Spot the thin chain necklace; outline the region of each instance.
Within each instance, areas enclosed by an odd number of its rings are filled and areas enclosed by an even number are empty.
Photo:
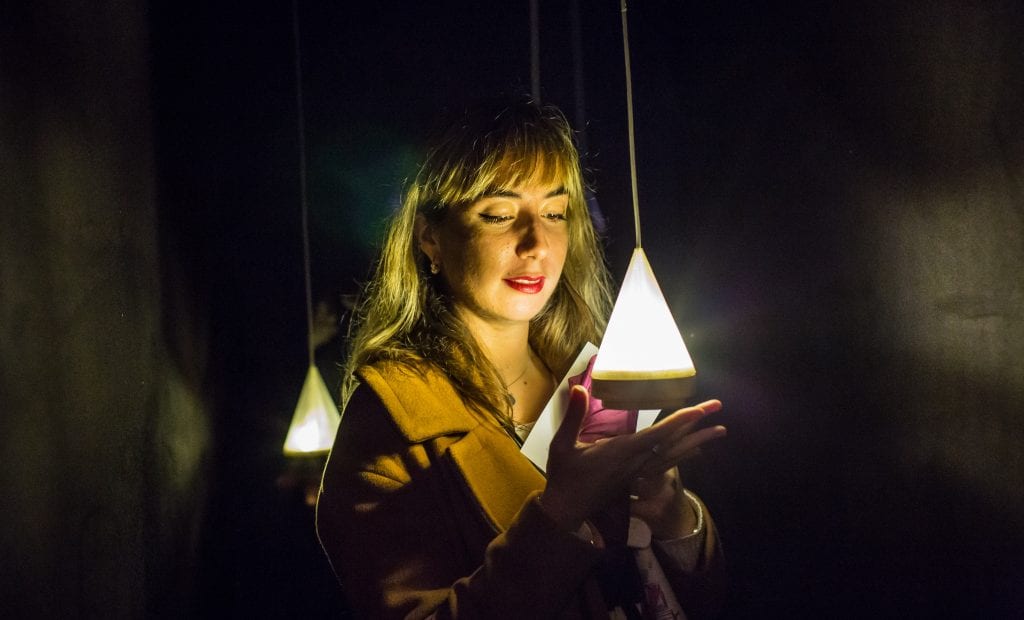
[[[510,407],[515,405],[516,401],[510,390],[511,386],[520,381],[528,372],[532,363],[533,353],[531,349],[529,352],[529,358],[524,369],[516,378],[509,382],[504,384],[503,386],[506,392],[506,396],[509,402]]]
[[[506,396],[509,402],[510,406],[514,406],[516,402],[515,398],[512,394],[510,390],[511,386],[513,385],[523,378],[528,371],[530,366],[529,362],[526,367],[523,371],[517,378],[506,384],[504,386],[506,392]]]

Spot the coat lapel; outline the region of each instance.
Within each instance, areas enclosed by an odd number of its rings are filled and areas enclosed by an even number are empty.
[[[504,531],[522,507],[525,499],[532,493],[544,489],[546,479],[519,450],[514,441],[499,430],[482,426],[449,446],[448,452],[471,493],[478,502],[483,513],[497,531]]]
[[[446,437],[444,453],[450,457],[458,473],[486,518],[497,531],[505,530],[531,493],[545,488],[545,477],[520,451],[518,446],[496,423],[469,412],[447,378],[430,367],[421,369],[386,362],[360,369],[360,375],[372,388],[392,415],[399,430],[410,443],[422,443]]]

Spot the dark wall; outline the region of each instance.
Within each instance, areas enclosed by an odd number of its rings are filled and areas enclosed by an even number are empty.
[[[698,367],[702,395],[722,398],[729,435],[685,472],[718,519],[733,574],[727,617],[1015,616],[1024,605],[1019,585],[1024,579],[1024,316],[1024,10],[1015,2],[702,4],[647,0],[630,5],[640,196],[645,247]],[[134,616],[187,609],[202,616],[341,614],[345,608],[312,535],[312,515],[301,499],[301,467],[279,453],[307,363],[290,3],[251,3],[242,11],[216,3],[153,2],[145,10],[116,3],[85,12],[49,2],[0,19],[0,152],[3,164],[2,289],[3,487],[16,509],[3,517],[4,580],[17,588],[16,604],[54,616],[106,610]],[[381,221],[392,208],[435,117],[475,97],[529,85],[528,3],[437,3],[300,3],[315,297],[353,292],[369,270]],[[561,105],[584,133],[586,162],[608,229],[608,256],[620,278],[633,243],[618,2],[581,2],[577,60],[569,1],[540,3],[543,99]],[[327,378],[341,347],[336,339],[320,352]]]
[[[706,462],[714,483],[705,493],[717,507],[738,582],[732,607],[740,618],[764,609],[825,616],[880,615],[1010,617],[1020,612],[1024,562],[1024,480],[1022,407],[1024,332],[1021,303],[1024,286],[1024,162],[1022,10],[1013,3],[803,7],[742,18],[712,35],[735,34],[714,47],[730,60],[707,73],[709,99],[695,111],[714,146],[697,148],[714,158],[700,163],[703,176],[687,170],[694,193],[676,232],[688,247],[683,292],[701,299],[680,302],[691,317],[696,359],[710,390],[726,400],[730,437]]]
[[[188,275],[165,249],[158,215],[149,100],[149,47],[145,10],[136,3],[90,3],[88,7],[47,1],[4,5],[0,15],[0,342],[0,479],[4,507],[0,512],[0,597],[5,617],[44,618],[179,616],[188,611],[199,557],[198,539],[205,500],[210,411],[205,382],[207,356],[203,311],[197,308]]]

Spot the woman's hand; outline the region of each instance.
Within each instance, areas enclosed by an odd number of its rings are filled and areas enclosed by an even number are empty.
[[[630,486],[636,478],[659,479],[702,444],[726,434],[723,425],[694,430],[695,424],[707,415],[721,409],[721,402],[714,400],[679,410],[652,426],[636,433],[612,437],[588,444],[579,442],[578,436],[583,418],[588,409],[589,394],[585,388],[577,386],[572,388],[566,417],[550,443],[547,469],[548,477],[547,486],[540,499],[541,504],[547,514],[566,530],[575,531],[586,517],[600,510],[615,496],[628,494]]]

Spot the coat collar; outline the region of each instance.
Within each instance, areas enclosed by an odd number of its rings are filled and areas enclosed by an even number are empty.
[[[462,400],[448,379],[428,363],[418,367],[394,362],[383,361],[360,369],[358,374],[374,391],[391,414],[400,432],[410,443],[417,443],[445,435],[469,432],[483,423],[482,419],[475,416],[464,407],[452,407],[453,402],[461,404]]]
[[[388,361],[361,368],[358,374],[374,391],[391,414],[400,433],[411,443],[420,443],[448,435],[463,435],[447,446],[446,452],[487,519],[498,532],[506,529],[522,506],[524,498],[544,488],[545,477],[519,450],[517,445],[498,424],[475,415],[467,409],[447,378],[431,367],[416,368]]]

